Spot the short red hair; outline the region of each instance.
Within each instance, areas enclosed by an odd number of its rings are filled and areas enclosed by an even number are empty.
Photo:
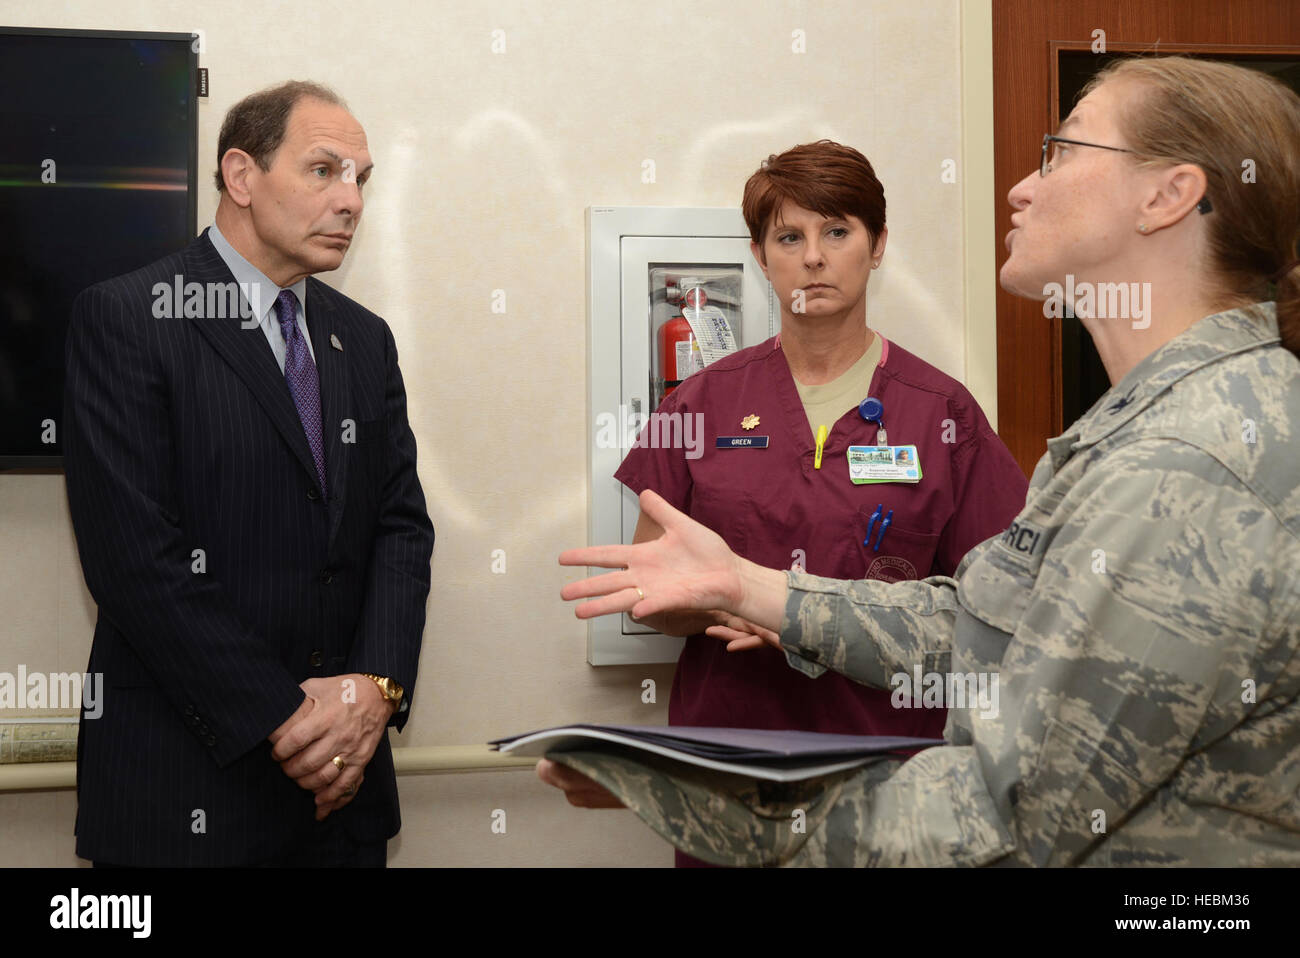
[[[886,205],[883,187],[868,160],[858,150],[827,140],[796,146],[778,155],[771,155],[746,183],[742,204],[742,211],[753,241],[761,247],[768,226],[785,201],[828,217],[853,215],[863,222],[875,240],[884,229]]]

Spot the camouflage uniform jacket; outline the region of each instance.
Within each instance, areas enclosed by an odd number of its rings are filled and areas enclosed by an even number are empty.
[[[626,762],[572,761],[622,796],[652,827],[692,854],[732,864],[1300,865],[1300,361],[1279,345],[1274,303],[1259,303],[1205,318],[1146,358],[1049,448],[1034,471],[1025,507],[1007,532],[972,549],[953,577],[899,583],[835,581],[792,572],[782,640],[791,665],[815,676],[827,667],[873,687],[901,688],[899,677],[936,672],[997,681],[997,709],[952,708],[945,733],[950,744],[858,772],[787,788],[711,780],[702,787],[672,768],[629,779]],[[804,832],[790,834],[795,807],[804,810]],[[683,813],[686,800],[705,803]]]

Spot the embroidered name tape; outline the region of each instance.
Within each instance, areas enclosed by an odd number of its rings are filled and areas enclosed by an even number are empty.
[[[999,543],[1011,551],[1032,557],[1042,552],[1045,544],[1045,539],[1042,528],[1024,519],[1012,520],[1011,526],[999,537]]]

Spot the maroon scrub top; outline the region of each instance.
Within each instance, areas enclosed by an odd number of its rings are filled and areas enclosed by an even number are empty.
[[[849,479],[847,450],[850,445],[875,445],[877,428],[851,407],[833,424],[824,446],[822,469],[814,469],[815,441],[778,337],[718,361],[687,379],[657,409],[664,414],[702,415],[702,456],[688,459],[685,449],[636,447],[631,450],[614,476],[637,494],[650,487],[680,510],[720,534],[734,552],[763,566],[785,570],[799,561],[810,574],[843,579],[901,580],[953,574],[969,548],[1005,530],[1024,505],[1028,481],[963,385],[895,344],[882,341],[882,357],[871,381],[870,395],[880,400],[889,443],[916,445],[922,472],[921,482],[856,485]],[[788,666],[784,653],[769,647],[730,654],[722,641],[701,634],[688,638],[679,659],[669,705],[669,725],[811,730],[834,733],[942,737],[946,710],[891,708],[891,691],[868,688],[829,670],[815,680]],[[864,544],[870,515],[881,505],[895,513],[877,552]],[[717,437],[767,437],[767,448],[718,448]],[[754,429],[742,428],[742,419],[759,417]]]

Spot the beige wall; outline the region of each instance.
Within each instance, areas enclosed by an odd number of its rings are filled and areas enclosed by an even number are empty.
[[[890,236],[885,265],[872,281],[868,322],[957,377],[992,382],[987,350],[969,349],[962,182],[941,183],[941,165],[989,136],[963,116],[962,21],[957,0],[849,0],[812,4],[734,0],[633,4],[583,0],[536,3],[386,2],[369,5],[323,0],[310,5],[77,0],[41,5],[3,0],[0,21],[10,25],[142,30],[205,30],[212,94],[200,111],[200,226],[210,224],[217,194],[207,185],[221,117],[239,96],[288,77],[318,79],[338,89],[366,129],[376,168],[359,234],[343,269],[322,278],[388,319],[397,340],[419,452],[419,470],[438,535],[416,712],[397,745],[467,744],[567,720],[665,723],[672,667],[591,668],[585,664],[585,628],[556,595],[572,575],[555,565],[556,554],[586,538],[586,350],[584,209],[590,205],[738,206],[743,181],[767,154],[823,136],[858,146],[872,159],[888,193]],[[404,832],[391,846],[395,865],[669,864],[672,851],[628,814],[574,811],[527,770],[403,777]],[[60,476],[0,476],[0,671],[84,669],[95,610],[80,575]],[[74,796],[67,792],[0,795],[0,864],[72,864]],[[658,704],[641,704],[641,680],[658,681]],[[489,830],[496,807],[508,812],[507,835]],[[492,550],[506,550],[507,574],[491,573]],[[490,311],[495,289],[506,290],[507,314]],[[641,182],[645,159],[655,161],[657,182]],[[505,52],[492,53],[493,30],[504,30]],[[791,51],[796,29],[806,38],[806,53]]]

